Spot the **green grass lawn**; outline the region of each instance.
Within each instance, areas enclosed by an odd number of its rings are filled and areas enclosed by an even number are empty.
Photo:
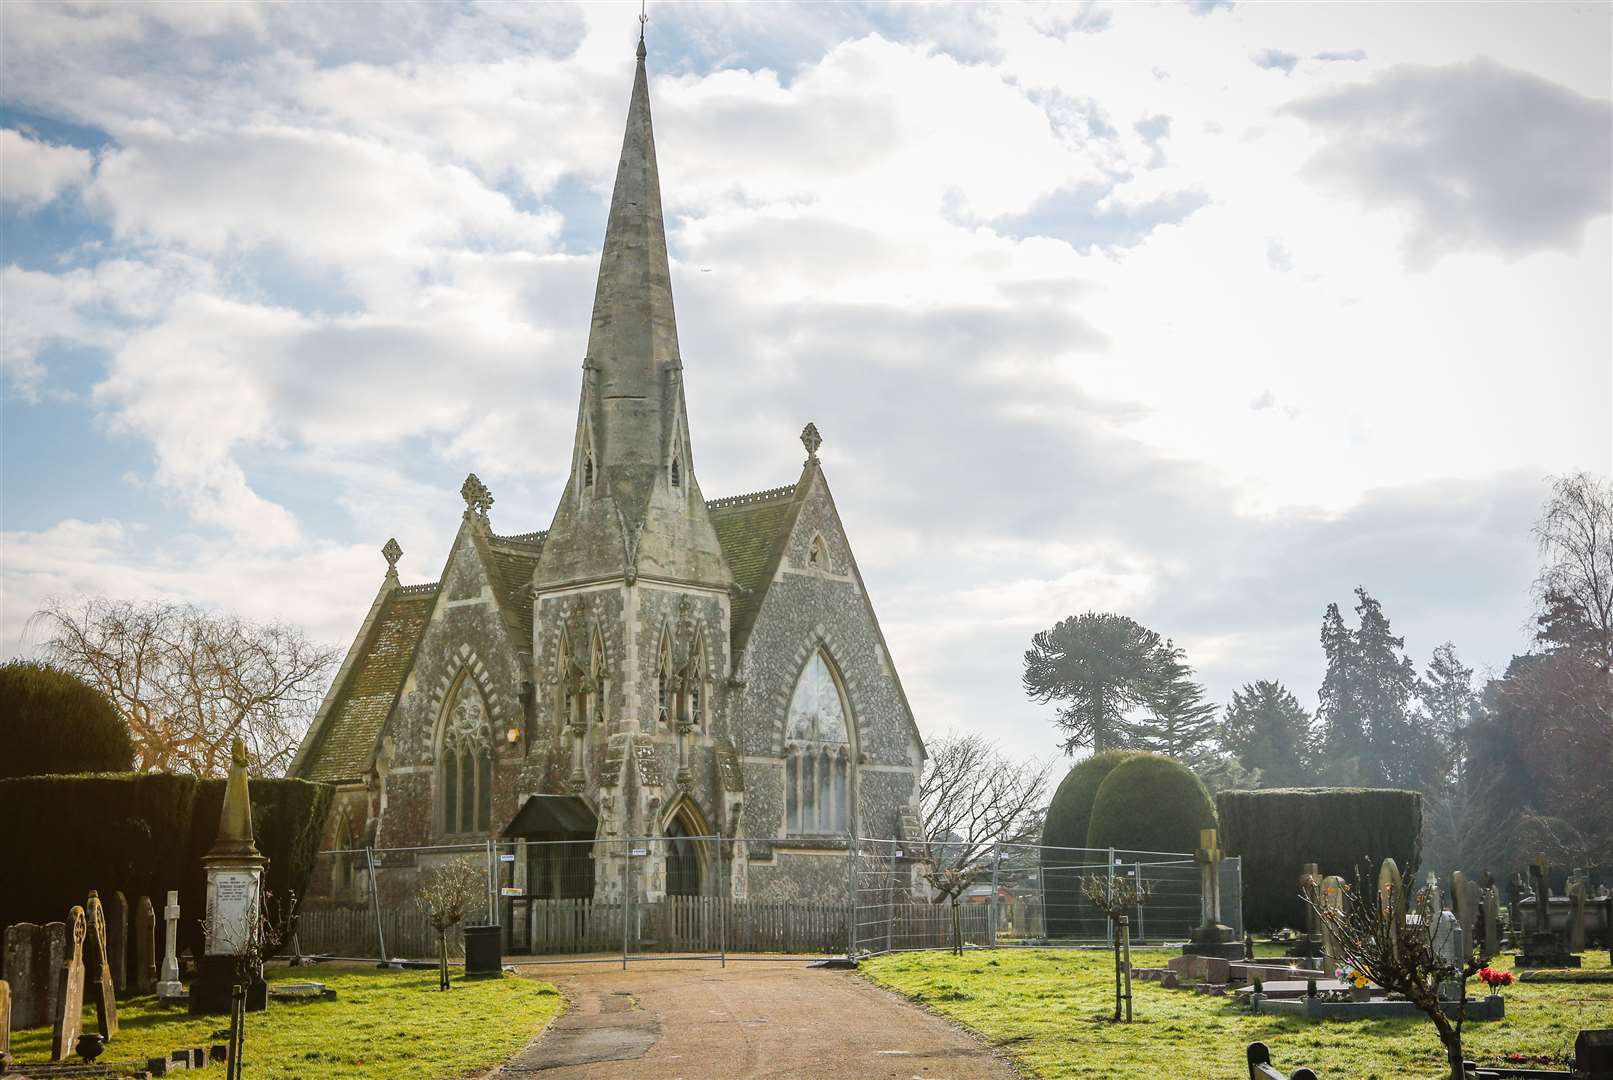
[[[270,982],[317,980],[338,992],[335,1001],[271,1004],[267,1012],[249,1014],[243,1061],[250,1076],[283,1080],[446,1078],[471,1076],[501,1063],[532,1039],[561,1007],[563,1000],[551,984],[515,977],[468,981],[455,977],[450,992],[438,992],[436,971],[385,971],[357,966],[326,965],[270,971]],[[102,1061],[142,1061],[180,1048],[225,1042],[213,1033],[228,1026],[228,1017],[192,1017],[181,1008],[162,1008],[149,994],[119,1002],[120,1032],[108,1045]],[[13,1032],[12,1051],[22,1063],[46,1061],[50,1050],[50,1028]],[[84,1030],[96,1031],[95,1007],[86,1005]],[[222,1076],[223,1066],[213,1066],[207,1072]]]
[[[1108,1022],[1113,1010],[1112,958],[1108,951],[1035,950],[978,951],[959,957],[938,953],[893,954],[864,962],[861,969],[877,983],[897,991],[974,1030],[1004,1050],[1027,1075],[1046,1078],[1087,1077],[1122,1078],[1167,1076],[1190,1080],[1246,1080],[1245,1046],[1256,1039],[1267,1043],[1284,1075],[1301,1065],[1311,1066],[1323,1080],[1434,1080],[1445,1076],[1443,1047],[1427,1019],[1347,1022],[1253,1015],[1229,998],[1202,996],[1148,982],[1134,982],[1134,1022],[1128,1025]],[[1464,1030],[1464,1051],[1471,1060],[1495,1062],[1508,1052],[1568,1056],[1580,1028],[1613,1025],[1613,985],[1554,985],[1517,983],[1505,990],[1507,1015],[1502,1022],[1469,1024]],[[1138,966],[1161,966],[1173,952],[1133,950]],[[1608,969],[1606,949],[1583,953],[1587,968]]]

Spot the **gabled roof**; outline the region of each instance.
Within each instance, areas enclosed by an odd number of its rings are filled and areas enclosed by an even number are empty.
[[[303,779],[330,782],[361,779],[369,770],[372,753],[413,662],[414,655],[437,598],[438,582],[393,589],[386,595],[366,641],[344,683],[331,691],[340,695],[322,723],[317,744],[296,772]]]
[[[507,624],[515,636],[517,649],[531,649],[533,641],[534,604],[531,593],[535,568],[539,562],[547,532],[540,531],[513,536],[499,536],[488,533],[486,538],[496,596]]]
[[[775,573],[798,512],[797,484],[749,494],[710,500],[706,505],[726,561],[739,589],[731,604],[731,642],[732,654],[736,659],[744,647],[761,607],[768,584]]]

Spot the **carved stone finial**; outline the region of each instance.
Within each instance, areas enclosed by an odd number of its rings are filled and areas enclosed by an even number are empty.
[[[822,444],[822,438],[814,423],[809,422],[802,430],[800,438],[809,455],[807,460],[808,464],[817,462],[817,452]]]
[[[459,492],[467,505],[466,515],[474,514],[481,519],[484,524],[488,523],[489,513],[494,500],[490,491],[475,473],[469,473]]]
[[[389,539],[380,551],[388,564],[388,576],[396,576],[396,567],[403,554],[402,550],[395,537]]]

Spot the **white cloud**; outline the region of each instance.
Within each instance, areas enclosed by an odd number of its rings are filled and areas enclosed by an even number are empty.
[[[95,158],[89,151],[35,139],[22,132],[8,128],[0,128],[0,203],[9,203],[24,210],[37,209],[82,186],[89,179]]]

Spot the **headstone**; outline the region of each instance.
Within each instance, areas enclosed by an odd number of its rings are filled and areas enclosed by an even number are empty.
[[[1342,912],[1344,908],[1345,882],[1340,875],[1330,875],[1322,879],[1319,898],[1319,903],[1324,912]],[[1337,934],[1326,920],[1321,920],[1324,970],[1331,972],[1337,970],[1342,964],[1342,952]]]
[[[171,890],[167,893],[164,911],[165,925],[165,938],[164,955],[156,993],[159,1000],[170,1001],[184,996],[184,988],[180,980],[180,972],[177,954],[178,930],[180,915],[180,909],[177,890]]]
[[[11,1064],[10,1045],[10,1035],[12,1006],[9,982],[5,980],[0,980],[0,1072],[6,1071]]]
[[[1613,1029],[1586,1029],[1580,1031],[1576,1039],[1574,1065],[1577,1073],[1587,1077],[1600,1077],[1613,1074]]]
[[[1535,903],[1535,933],[1545,934],[1550,932],[1549,902],[1550,898],[1550,886],[1549,867],[1544,854],[1537,854],[1535,862],[1529,868],[1534,889]]]
[[[1579,967],[1582,959],[1565,947],[1564,938],[1551,930],[1549,912],[1549,866],[1543,854],[1538,854],[1529,868],[1535,889],[1534,904],[1535,908],[1534,931],[1524,935],[1522,949],[1514,958],[1514,969]]]
[[[1313,959],[1321,955],[1319,920],[1311,905],[1318,902],[1321,877],[1317,863],[1307,863],[1302,868],[1299,883],[1301,893],[1309,902],[1306,908],[1306,933],[1303,939],[1286,951],[1286,956],[1308,959]]]
[[[1457,1001],[1462,993],[1462,984],[1459,976],[1465,962],[1466,936],[1460,922],[1451,911],[1442,911],[1435,918],[1432,943],[1436,954],[1444,964],[1451,966],[1458,974],[1457,978],[1442,981],[1437,989],[1440,999],[1448,1001]]]
[[[1222,924],[1219,869],[1224,853],[1219,849],[1216,829],[1201,830],[1200,847],[1194,856],[1201,870],[1201,924],[1190,932],[1190,941],[1183,946],[1183,955],[1213,956],[1228,960],[1242,959],[1243,947],[1231,927]]]
[[[1406,899],[1402,879],[1397,866],[1392,858],[1387,858],[1381,864],[1378,879],[1377,892],[1380,914],[1390,939],[1389,948],[1397,957],[1401,952],[1400,939],[1405,930],[1406,918]]]
[[[1568,938],[1568,947],[1571,952],[1581,951],[1585,948],[1586,925],[1586,880],[1582,877],[1577,877],[1569,881],[1567,890],[1570,903]]]
[[[263,874],[268,861],[256,848],[253,833],[245,743],[237,737],[232,744],[231,761],[215,844],[202,860],[207,877],[205,946],[190,993],[191,1013],[230,1013],[232,1006],[231,988],[238,983],[246,985],[246,1010],[259,1011],[267,1007],[267,986],[261,974],[261,959],[253,956],[262,904]]]
[[[108,932],[106,927],[104,910],[95,890],[91,890],[87,901],[86,912],[94,946],[93,950],[98,971],[93,974],[93,985],[89,987],[97,1006],[99,1033],[106,1039],[112,1039],[118,1032],[118,1020],[116,1010],[116,992],[106,945]],[[89,982],[93,972],[85,970],[85,981]]]
[[[137,993],[145,994],[153,992],[157,980],[155,924],[155,913],[150,897],[141,896],[136,904],[133,925],[133,987]]]
[[[120,891],[114,891],[107,900],[104,911],[107,926],[106,951],[113,987],[118,994],[127,990],[129,925],[129,907],[125,895]]]
[[[8,981],[15,986],[15,1024],[20,1029],[49,1024],[48,995],[44,988],[47,976],[55,975],[43,966],[43,928],[31,923],[17,923],[6,926],[4,934],[4,960]]]
[[[1492,885],[1484,890],[1482,899],[1483,943],[1480,958],[1486,963],[1501,951],[1501,942],[1499,916],[1500,903],[1496,888]]]
[[[66,958],[58,973],[58,1001],[54,1021],[51,1056],[53,1061],[64,1061],[74,1051],[80,1032],[84,992],[85,972],[83,960],[83,946],[87,931],[85,910],[75,905],[70,911],[71,939]]]
[[[70,949],[70,932],[68,922],[51,922],[43,927],[43,953],[36,955],[36,986],[42,983],[45,1003],[44,1019],[36,1026],[44,1027],[52,1025],[60,1005],[61,988],[59,974],[63,967],[68,961]]]

